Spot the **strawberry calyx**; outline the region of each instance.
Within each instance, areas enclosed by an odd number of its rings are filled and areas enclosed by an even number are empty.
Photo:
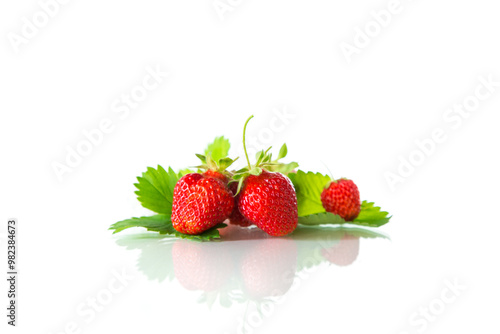
[[[238,158],[233,159],[226,157],[227,158],[222,158],[217,161],[213,160],[210,154],[205,155],[197,154],[196,155],[200,160],[203,164],[194,167],[199,169],[204,170],[209,174],[217,175],[218,173],[230,179],[233,174],[226,169],[231,166]]]
[[[264,151],[264,149],[256,153],[256,163],[252,165],[249,159],[246,146],[246,129],[249,122],[254,116],[252,114],[245,123],[243,131],[243,146],[248,166],[234,172],[230,182],[239,182],[235,196],[239,193],[246,178],[251,175],[259,176],[264,170],[270,172],[279,172],[285,175],[292,171],[299,166],[296,162],[287,163],[287,164],[278,161],[287,155],[287,148],[286,144],[283,144],[278,154],[277,158],[273,160],[271,152],[270,154],[271,147]]]
[[[333,179],[326,184],[324,188],[325,189],[329,188],[332,183],[336,183],[336,185],[339,181],[343,180],[344,181],[350,181],[350,179],[343,177],[342,177],[338,179]]]

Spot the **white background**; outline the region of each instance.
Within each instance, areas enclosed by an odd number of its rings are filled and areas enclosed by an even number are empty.
[[[445,121],[446,110],[474,95],[482,77],[500,82],[499,5],[493,1],[402,1],[385,28],[375,24],[371,11],[386,10],[390,1],[220,1],[231,9],[218,13],[212,1],[71,1],[61,5],[46,25],[14,47],[13,36],[19,37],[42,8],[36,0],[4,1],[0,4],[0,138],[1,152],[0,218],[5,222],[12,217],[19,219],[19,291],[18,328],[6,326],[6,280],[1,283],[2,333],[64,333],[67,324],[77,323],[80,333],[140,332],[157,333],[236,333],[249,301],[228,308],[196,301],[202,293],[185,289],[178,279],[151,280],[146,271],[171,263],[172,258],[153,247],[141,266],[139,250],[128,250],[106,229],[117,220],[149,214],[135,199],[133,182],[147,166],[161,165],[179,168],[198,163],[195,157],[215,135],[226,135],[233,143],[232,153],[239,156],[242,127],[249,114],[255,115],[247,132],[264,146],[288,144],[290,159],[300,162],[302,168],[351,178],[358,184],[362,198],[375,202],[393,215],[391,222],[380,229],[389,239],[361,239],[358,257],[349,267],[323,263],[294,280],[297,286],[286,293],[268,316],[251,329],[255,333],[295,332],[336,333],[443,333],[498,332],[499,271],[498,160],[500,89],[498,85],[463,121]],[[113,127],[82,161],[59,179],[53,169],[54,162],[65,164],[69,148],[75,149],[85,138],[83,132],[97,128],[104,118],[113,121]],[[108,287],[114,271],[125,271],[134,278],[90,321],[76,312],[79,305]],[[127,117],[112,108],[115,101],[138,87],[148,74],[147,67],[170,73]],[[436,128],[442,129],[447,137],[392,189],[386,178],[387,172],[398,173],[401,158],[417,157],[415,142],[430,138]],[[447,281],[460,283],[465,289],[424,327],[410,322],[411,315],[438,302]],[[349,58],[342,53],[341,45],[352,44],[366,25],[379,30]],[[312,241],[303,241],[301,249],[316,249],[321,236]],[[5,264],[6,228],[2,223],[2,260]],[[235,242],[225,251],[250,247],[248,242]],[[285,122],[275,117],[286,110],[291,115]]]

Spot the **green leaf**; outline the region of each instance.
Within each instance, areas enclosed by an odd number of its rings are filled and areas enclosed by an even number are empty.
[[[287,149],[286,142],[285,145],[284,143],[280,149],[278,156],[279,157],[275,160],[279,160],[283,158],[287,155]]]
[[[267,153],[262,161],[264,163],[270,163],[272,159],[272,153],[268,153],[268,155]]]
[[[249,172],[249,174],[254,175],[260,175],[262,172],[262,168],[258,167],[256,167],[252,168]]]
[[[256,161],[255,166],[259,166],[262,162],[264,160],[265,154],[264,150],[262,150],[256,153]]]
[[[173,192],[175,185],[180,177],[179,174],[175,173],[170,167],[167,172],[162,166],[158,165],[157,169],[150,167],[148,167],[146,172],[142,174],[142,177],[137,177],[138,183],[134,184],[139,191],[134,192],[138,195],[138,199],[144,207],[160,214],[171,214],[173,199]]]
[[[225,170],[233,164],[238,158],[234,159],[228,158],[223,158],[218,161],[218,165],[220,170]]]
[[[243,185],[244,179],[242,178],[238,180],[238,185],[236,193],[233,195],[235,196],[239,194]],[[235,200],[235,205],[237,204]]]
[[[302,225],[318,225],[329,224],[333,225],[338,224],[343,224],[347,222],[344,219],[338,215],[328,212],[321,212],[323,213],[319,213],[303,216],[299,216],[299,218],[298,223]]]
[[[138,218],[135,217],[128,219],[120,221],[111,225],[110,230],[113,230],[113,234],[117,233],[129,228],[134,227],[143,227],[150,231],[160,232],[160,234],[173,234],[175,230],[174,230],[170,219],[170,215],[160,214],[158,215],[150,216],[146,216]]]
[[[178,175],[180,177],[184,176],[191,173],[193,173],[196,171],[187,168],[185,169],[183,169],[179,170]]]
[[[228,225],[221,223],[214,227],[202,233],[197,235],[193,235],[185,234],[175,231],[174,235],[177,237],[185,239],[197,240],[202,241],[207,241],[220,238],[220,236],[219,229],[224,228]]]
[[[305,216],[313,214],[325,212],[321,200],[321,194],[326,185],[331,181],[329,176],[311,172],[306,173],[298,169],[297,173],[291,173],[287,175],[291,180],[295,188],[297,194],[298,210],[298,216]]]
[[[290,162],[292,163],[284,164],[270,165],[266,166],[266,169],[270,170],[268,171],[279,172],[285,175],[290,176],[289,173],[291,172],[299,166],[300,165],[296,162]]]
[[[330,225],[343,224],[347,223],[357,225],[371,227],[379,227],[388,223],[391,218],[386,211],[381,211],[380,207],[376,207],[373,202],[362,201],[360,215],[353,221],[346,221],[338,215],[327,212],[318,213],[299,217],[298,223],[304,225]]]
[[[352,222],[354,224],[373,227],[379,227],[388,223],[392,216],[388,216],[388,212],[382,211],[380,207],[378,207],[372,202],[363,201],[361,207],[360,213],[356,219]]]
[[[217,162],[221,159],[227,157],[229,152],[230,147],[230,143],[228,139],[227,139],[222,136],[218,137],[216,137],[212,143],[208,145],[206,149],[205,150],[205,156],[209,156],[210,155],[213,160]]]
[[[200,160],[202,163],[203,164],[207,164],[207,157],[204,155],[199,154],[195,154]]]
[[[110,230],[113,230],[113,234],[117,233],[132,227],[141,227],[145,228],[149,231],[159,232],[161,234],[171,235],[177,237],[185,239],[199,240],[203,241],[215,239],[220,237],[218,229],[226,227],[227,225],[222,223],[198,235],[192,235],[180,233],[174,229],[169,215],[158,215],[136,218],[132,218],[120,221],[110,226]]]

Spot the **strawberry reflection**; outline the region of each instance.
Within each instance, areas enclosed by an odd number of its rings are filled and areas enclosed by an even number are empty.
[[[126,235],[117,240],[118,244],[129,249],[141,249],[138,267],[149,279],[161,281],[175,278],[185,289],[202,292],[200,301],[210,305],[218,299],[222,306],[229,306],[233,303],[251,300],[263,300],[284,295],[289,291],[298,273],[303,270],[318,266],[323,263],[330,263],[340,267],[345,267],[354,264],[359,254],[361,238],[388,238],[371,230],[359,228],[300,227],[290,236],[278,238],[269,236],[264,232],[254,227],[246,228],[234,225],[230,225],[220,230],[221,241],[201,242],[167,237],[154,234]]]
[[[269,297],[277,297],[285,294],[291,287],[296,273],[297,257],[298,252],[296,242],[292,239],[271,237],[261,230],[257,228],[245,228],[235,225],[230,225],[220,231],[222,240],[221,244],[225,245],[233,256],[233,275],[237,283],[237,287],[245,297],[252,299],[263,299]]]
[[[269,297],[275,297],[284,295],[291,287],[296,273],[297,257],[297,246],[293,240],[274,238],[268,238],[258,242],[250,247],[241,259],[240,268],[244,289],[250,297],[257,299]]]
[[[175,241],[172,248],[172,258],[174,274],[180,284],[189,290],[193,290],[212,291],[221,288],[229,279],[233,270],[232,266],[233,262],[232,255],[224,245],[223,243],[203,243],[180,239]]]
[[[335,264],[339,266],[346,266],[351,264],[357,259],[359,252],[360,238],[346,233],[345,235],[341,237],[338,244],[331,247],[327,249],[322,249],[321,252],[322,256],[331,263]]]

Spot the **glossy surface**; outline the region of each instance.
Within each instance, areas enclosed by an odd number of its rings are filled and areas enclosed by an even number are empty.
[[[55,239],[45,232],[45,227],[29,224],[35,216],[20,217],[20,312],[23,316],[20,323],[25,329],[34,330],[34,322],[41,333],[59,333],[66,326],[76,325],[87,333],[138,332],[162,333],[172,330],[182,333],[202,331],[206,333],[237,333],[241,326],[252,328],[254,333],[272,333],[280,330],[329,333],[338,329],[348,333],[415,333],[425,322],[428,333],[492,328],[495,324],[496,304],[490,301],[500,297],[497,283],[500,278],[495,259],[499,251],[496,228],[485,220],[483,225],[486,229],[462,223],[459,219],[471,214],[467,211],[452,211],[459,195],[449,197],[439,204],[449,210],[432,211],[433,218],[425,217],[429,211],[416,211],[407,197],[386,207],[395,216],[389,224],[375,231],[357,228],[343,229],[328,227],[317,229],[299,228],[289,237],[273,238],[258,230],[230,226],[223,230],[223,242],[196,242],[165,237],[139,229],[132,229],[113,236],[105,230],[110,223],[127,214],[104,214],[109,218],[61,220],[53,220],[52,229],[60,233]],[[432,307],[437,313],[430,313],[433,321],[427,321],[420,313]],[[118,212],[123,204],[113,200],[114,211]],[[69,208],[77,209],[78,205],[65,200]],[[432,208],[431,199],[421,203]],[[447,301],[440,310],[442,295]],[[132,200],[129,205],[141,211]],[[448,286],[456,286],[452,292]]]

